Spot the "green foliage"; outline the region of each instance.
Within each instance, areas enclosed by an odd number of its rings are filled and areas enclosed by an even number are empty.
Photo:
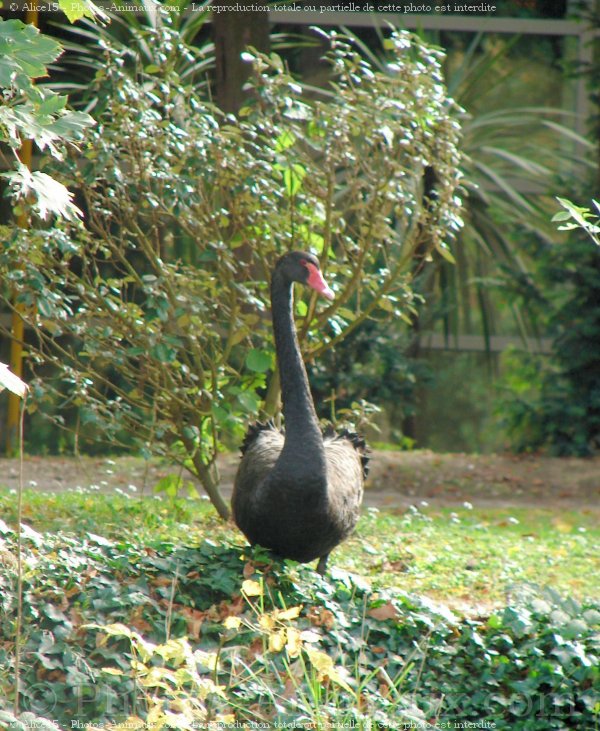
[[[407,591],[424,594],[456,607],[472,603],[474,597],[485,606],[501,602],[514,586],[533,581],[551,586],[576,597],[595,596],[600,590],[600,582],[595,568],[600,531],[595,515],[555,509],[509,508],[478,508],[466,503],[465,507],[439,509],[422,505],[397,514],[369,509],[359,522],[357,533],[335,551],[335,565],[369,578],[378,586],[400,585]],[[161,494],[140,498],[143,487],[137,485],[106,494],[102,484],[65,492],[43,493],[39,486],[23,491],[24,515],[28,523],[36,532],[65,531],[84,539],[90,532],[118,542],[124,534],[131,541],[142,544],[159,540],[167,542],[198,542],[207,536],[216,541],[231,541],[232,525],[221,521],[206,499],[190,500],[172,496],[175,490],[186,495],[186,488],[172,476],[157,484]],[[398,471],[397,481],[409,486],[426,483],[431,486],[431,494],[446,493],[467,497],[476,504],[481,500],[503,500],[517,488],[502,470],[482,483],[469,472],[462,479],[452,478],[440,484],[439,473],[448,470],[447,463],[426,453],[422,457],[430,463],[425,472],[408,466]],[[7,522],[16,522],[16,499],[7,491],[0,491],[0,513]],[[136,471],[132,458],[118,459],[121,472]],[[444,546],[444,551],[433,553],[431,546]],[[539,486],[536,495],[544,494],[545,487]]]
[[[47,66],[57,59],[60,53],[60,46],[57,41],[49,37],[40,35],[38,30],[33,26],[14,19],[6,21],[2,19],[0,26],[0,50],[2,54],[0,58],[0,83],[5,89],[13,87],[30,99],[38,99],[39,91],[33,83],[33,79],[47,75]]]
[[[199,649],[193,650],[186,636],[168,640],[161,645],[149,642],[139,633],[120,623],[93,627],[109,637],[125,638],[130,642],[132,655],[131,670],[129,674],[119,668],[107,667],[102,671],[110,676],[125,678],[133,676],[140,690],[140,702],[144,702],[147,712],[144,720],[137,715],[128,717],[120,728],[160,728],[191,729],[199,723],[205,723],[210,719],[213,724],[224,725],[235,721],[233,714],[214,713],[209,710],[214,698],[226,700],[224,688],[207,676],[207,671],[216,672],[219,668],[219,658],[216,652],[208,653]]]
[[[464,137],[463,184],[466,189],[464,225],[452,249],[458,266],[452,267],[440,260],[435,286],[441,308],[432,314],[443,317],[445,332],[481,332],[487,338],[508,326],[524,335],[540,335],[540,320],[536,300],[531,296],[536,278],[536,261],[528,256],[526,240],[535,238],[545,243],[557,242],[558,238],[548,223],[550,209],[548,197],[572,191],[572,177],[588,174],[594,170],[594,145],[573,130],[574,116],[562,108],[550,106],[545,100],[535,105],[529,100],[537,97],[533,79],[539,78],[542,84],[548,72],[549,59],[537,66],[525,48],[517,49],[524,40],[516,36],[502,42],[481,33],[457,55],[460,61],[446,71],[449,91],[466,112],[462,121]],[[550,145],[555,152],[550,156],[546,153]],[[514,46],[517,50],[516,60],[511,55]]]
[[[291,562],[279,563],[261,550],[251,551],[233,543],[206,541],[175,546],[171,541],[143,542],[110,540],[91,533],[80,539],[66,533],[46,537],[27,528],[25,542],[23,708],[70,727],[72,722],[108,724],[133,717],[147,721],[168,713],[176,728],[190,728],[190,721],[264,722],[299,721],[325,728],[328,723],[377,722],[384,728],[395,728],[399,720],[417,722],[492,721],[497,729],[530,729],[593,728],[600,698],[599,652],[600,605],[563,599],[551,592],[525,591],[504,608],[478,618],[462,618],[429,601],[395,591],[373,590],[362,581],[335,569],[327,579]],[[0,631],[5,639],[0,648],[0,683],[9,694],[14,611],[14,532],[1,523],[3,565]]]
[[[563,210],[553,217],[562,230],[583,232],[573,234],[561,245],[543,248],[538,254],[541,275],[545,281],[544,297],[554,338],[552,355],[546,362],[523,354],[508,385],[512,393],[503,406],[510,435],[516,448],[522,450],[548,449],[552,454],[586,456],[597,452],[600,447],[600,389],[598,383],[598,373],[600,366],[600,312],[597,305],[600,292],[600,248],[590,243],[589,237],[598,244],[598,228],[589,210],[560,199]]]
[[[90,18],[102,21],[108,20],[108,17],[104,10],[90,0],[58,0],[58,5],[67,17],[70,22],[73,23],[83,18]]]
[[[403,421],[415,413],[416,388],[418,383],[426,382],[430,376],[429,369],[420,362],[410,357],[410,338],[406,331],[405,324],[391,323],[382,318],[372,318],[358,330],[354,332],[338,347],[327,352],[316,362],[310,365],[311,385],[316,401],[322,404],[329,403],[331,411],[330,419],[337,422],[344,414],[357,411],[353,405],[359,402],[370,405],[375,412],[384,411],[394,427],[390,436],[393,444],[410,444],[410,440],[403,435]],[[376,427],[377,417],[356,424],[362,433],[368,427]],[[355,413],[349,415],[356,423],[357,417]]]
[[[44,172],[32,172],[19,160],[18,153],[26,139],[33,139],[41,151],[47,151],[57,158],[63,154],[64,143],[81,139],[83,131],[94,122],[88,114],[66,110],[67,98],[34,83],[35,79],[46,76],[48,65],[55,61],[62,51],[57,41],[41,34],[34,26],[17,20],[4,20],[0,17],[0,88],[2,92],[0,99],[0,154],[11,153],[11,170],[0,175],[9,181],[13,196],[17,201],[25,200],[43,220],[51,213],[74,221],[81,213],[72,201],[72,196],[63,185]]]
[[[587,208],[577,206],[570,201],[562,198],[557,198],[564,210],[555,214],[552,219],[555,222],[560,222],[559,229],[568,231],[580,229],[586,232],[591,239],[595,243],[600,246],[600,226],[590,220],[593,218],[599,219],[600,205],[597,201],[593,201],[597,213],[593,213]]]
[[[453,429],[440,422],[441,439],[429,429],[441,396],[452,421],[456,422],[456,407],[485,414],[490,411],[490,352],[479,369],[484,397],[474,393],[478,383],[469,381],[472,363],[463,372],[455,354],[449,372],[440,366],[438,351],[422,358],[420,342],[422,335],[431,332],[482,334],[488,344],[490,335],[518,332],[522,335],[542,335],[544,323],[536,273],[537,257],[529,255],[527,243],[531,238],[547,244],[559,238],[549,224],[548,195],[572,190],[573,170],[594,169],[593,145],[573,132],[571,115],[560,108],[532,105],[527,89],[533,75],[531,54],[521,50],[521,63],[511,54],[518,39],[506,40],[479,33],[467,42],[457,37],[455,50],[444,62],[444,75],[449,94],[462,109],[461,164],[464,224],[450,243],[451,258],[433,254],[433,266],[421,267],[421,258],[415,258],[415,306],[419,314],[408,333],[404,321],[370,323],[315,366],[321,399],[335,395],[336,401],[345,404],[349,393],[385,405],[396,442],[406,432],[420,440],[422,436],[410,417],[427,402],[433,414],[420,414],[418,424],[427,424],[425,445],[435,448],[442,442],[443,449],[474,451],[499,447],[506,436],[492,425],[468,422],[455,440]],[[384,73],[392,61],[365,44],[360,44],[362,54]],[[452,388],[457,404],[448,403],[446,387]],[[435,195],[435,164],[428,179]],[[459,389],[449,382],[455,377]]]
[[[160,78],[174,71],[186,85],[192,85],[196,91],[208,87],[209,78],[215,68],[214,45],[206,28],[208,1],[195,3],[193,12],[189,12],[187,1],[175,2],[167,5],[118,2],[104,9],[109,20],[106,24],[85,19],[75,25],[63,27],[65,52],[52,77],[69,93],[74,104],[83,107],[106,103],[106,98],[94,96],[95,92],[89,85],[89,80],[106,66],[107,46],[113,56],[118,56],[124,70],[134,79],[141,73]],[[160,31],[162,43],[159,48],[154,38],[157,22],[163,26]]]
[[[436,320],[443,319],[445,332],[482,332],[486,337],[499,331],[501,324],[510,317],[522,333],[537,332],[536,309],[527,297],[531,292],[535,264],[525,254],[522,240],[534,236],[548,242],[557,239],[548,225],[549,211],[546,196],[572,190],[572,174],[595,170],[594,145],[571,129],[572,115],[560,108],[545,105],[533,106],[529,101],[528,86],[530,75],[520,95],[522,101],[514,101],[524,67],[531,73],[531,55],[522,49],[520,63],[516,63],[510,52],[523,39],[500,40],[482,32],[465,41],[457,38],[455,52],[444,61],[444,76],[448,91],[459,109],[462,131],[461,185],[464,190],[463,226],[450,243],[450,257],[434,256],[436,266],[424,269],[417,290],[425,295],[420,309],[421,331],[431,329]],[[389,66],[389,59],[380,57],[365,44],[360,44],[361,52],[383,73]],[[434,164],[430,181],[435,195],[436,168]],[[510,308],[505,305],[507,293],[511,301]],[[553,147],[553,156],[546,154],[549,146]]]
[[[252,67],[253,102],[240,111],[240,120],[224,116],[179,75],[177,63],[134,77],[122,65],[122,49],[107,49],[107,63],[96,77],[93,93],[99,100],[97,130],[90,135],[81,158],[69,160],[65,168],[83,197],[87,229],[37,231],[15,237],[0,250],[0,270],[11,284],[39,339],[33,356],[38,363],[52,364],[61,376],[53,381],[42,377],[33,383],[37,405],[52,397],[79,411],[82,437],[104,435],[113,445],[134,443],[146,450],[168,455],[196,473],[222,516],[228,511],[219,493],[215,459],[219,449],[240,439],[249,415],[277,411],[278,379],[271,360],[271,328],[265,316],[269,271],[278,255],[292,248],[312,248],[318,255],[337,295],[334,304],[317,312],[316,297],[301,292],[299,335],[307,359],[321,356],[374,315],[407,317],[413,308],[410,270],[414,251],[446,250],[449,232],[459,226],[457,197],[458,131],[439,73],[439,54],[404,32],[391,37],[396,56],[396,72],[382,75],[363,60],[347,39],[332,33],[327,60],[334,76],[332,95],[308,102],[277,56],[247,55]],[[422,200],[423,170],[435,159],[439,177],[435,200]],[[170,35],[168,17],[144,38],[158,50]],[[178,51],[184,55],[187,46],[180,38]]]

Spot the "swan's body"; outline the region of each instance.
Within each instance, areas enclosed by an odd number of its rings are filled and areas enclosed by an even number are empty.
[[[295,252],[281,258],[275,267],[271,285],[271,299],[276,349],[282,392],[285,435],[271,424],[251,426],[242,449],[242,458],[235,481],[232,501],[233,519],[252,544],[259,544],[284,557],[306,562],[319,558],[319,571],[323,572],[329,552],[352,532],[358,520],[367,461],[365,442],[352,433],[327,431],[324,435],[319,426],[294,327],[292,285],[294,281],[303,282],[330,299],[333,295],[323,280],[316,259],[310,254]]]

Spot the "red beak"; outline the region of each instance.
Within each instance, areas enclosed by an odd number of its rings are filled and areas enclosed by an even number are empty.
[[[309,276],[307,282],[308,285],[324,297],[330,300],[334,300],[334,292],[329,287],[325,281],[318,267],[311,263],[307,263],[307,267],[309,271]]]

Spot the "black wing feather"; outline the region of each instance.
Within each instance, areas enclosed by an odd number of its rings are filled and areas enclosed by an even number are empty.
[[[244,455],[249,448],[257,439],[262,431],[279,431],[272,420],[265,422],[257,422],[250,424],[240,448],[242,455]]]

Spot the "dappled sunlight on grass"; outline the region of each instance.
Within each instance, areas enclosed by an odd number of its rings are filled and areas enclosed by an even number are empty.
[[[261,547],[250,549],[233,525],[220,520],[207,500],[140,496],[133,491],[108,494],[90,488],[59,493],[25,492],[24,564],[27,568],[23,596],[27,652],[21,675],[28,694],[58,690],[61,699],[52,712],[66,729],[74,718],[131,721],[130,703],[138,702],[137,724],[166,712],[174,698],[179,710],[204,723],[208,713],[224,722],[305,719],[317,728],[360,727],[365,719],[381,721],[381,728],[396,728],[399,720],[427,729],[426,722],[493,721],[497,728],[563,728],[566,716],[581,727],[597,714],[597,688],[598,568],[599,528],[593,514],[548,510],[479,508],[441,509],[424,504],[404,511],[366,509],[355,536],[334,551],[326,577],[292,561],[279,561]],[[10,650],[16,594],[15,491],[0,491],[0,541],[6,567],[0,626]],[[0,686],[10,684],[10,662],[0,666]],[[543,712],[542,725],[530,725]]]
[[[354,536],[332,554],[331,564],[368,578],[376,586],[392,587],[429,596],[452,605],[495,605],[505,602],[515,588],[524,583],[549,585],[558,590],[579,597],[596,597],[600,595],[600,528],[597,514],[546,509],[516,508],[475,508],[467,502],[462,509],[438,508],[426,504],[403,511],[379,511],[373,508],[367,509]],[[77,534],[94,533],[108,538],[147,541],[166,540],[189,544],[207,537],[212,539],[233,538],[243,546],[244,539],[232,525],[222,522],[205,499],[166,498],[161,496],[142,497],[132,494],[103,494],[88,489],[58,493],[42,493],[27,489],[24,498],[24,514],[26,523],[39,532],[67,531]],[[5,521],[14,522],[16,499],[14,493],[1,491],[0,508]]]
[[[343,567],[371,577],[375,583],[427,594],[444,601],[484,604],[495,604],[505,601],[514,587],[528,581],[577,595],[591,597],[600,595],[599,559],[600,531],[597,514],[521,508],[443,509],[424,506],[398,514],[370,509],[359,525],[358,534],[337,552],[337,561]]]

